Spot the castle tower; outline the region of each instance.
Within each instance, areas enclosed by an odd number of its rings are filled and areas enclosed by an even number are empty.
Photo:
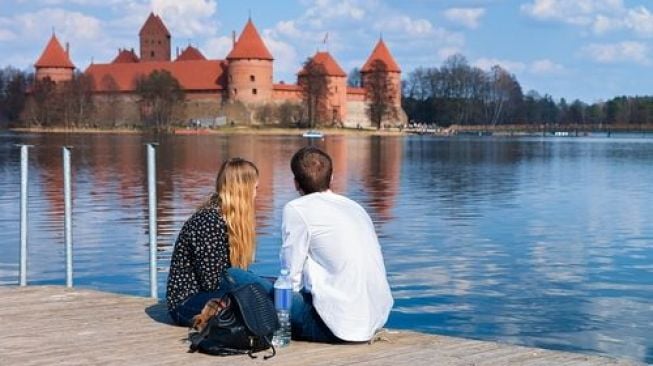
[[[311,58],[311,62],[315,65],[319,65],[325,74],[326,79],[328,86],[328,92],[326,104],[326,117],[328,123],[339,124],[343,123],[347,116],[347,75],[330,53],[326,52],[318,52]],[[306,70],[302,70],[299,74],[300,79],[306,75]]]
[[[57,38],[54,33],[46,46],[41,56],[35,64],[36,74],[36,79],[41,80],[48,78],[55,82],[69,81],[73,78],[73,74],[75,67],[70,59],[68,50],[64,50]]]
[[[390,91],[392,94],[390,97],[397,110],[401,112],[401,70],[386,45],[382,38],[380,39],[367,61],[361,70],[361,78],[363,88],[367,89],[371,87],[371,79],[375,73],[379,72],[386,76],[390,82]]]
[[[252,21],[249,19],[242,32],[238,40],[236,41],[232,50],[227,57],[228,63],[228,98],[232,101],[240,101],[246,103],[260,103],[267,102],[272,100],[273,81],[273,58],[264,43]]]
[[[149,16],[139,32],[140,46],[140,58],[142,62],[153,61],[171,61],[171,36],[168,30],[159,16],[158,16],[151,12]]]

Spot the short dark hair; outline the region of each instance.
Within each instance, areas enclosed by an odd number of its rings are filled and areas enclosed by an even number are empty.
[[[306,194],[325,191],[329,189],[333,170],[331,157],[328,154],[316,147],[308,146],[301,149],[294,154],[291,160],[291,169],[298,184],[300,189]]]

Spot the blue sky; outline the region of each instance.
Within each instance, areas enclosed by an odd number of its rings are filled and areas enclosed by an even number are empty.
[[[54,28],[62,42],[70,42],[73,61],[78,68],[85,69],[91,61],[108,63],[121,47],[138,49],[138,30],[151,10],[162,16],[173,36],[173,49],[192,43],[210,58],[224,58],[230,49],[232,29],[239,33],[247,19],[249,12],[275,58],[275,80],[294,81],[296,72],[306,57],[325,47],[322,42],[328,31],[328,48],[346,71],[363,64],[381,33],[406,74],[418,66],[439,66],[446,57],[457,52],[466,56],[470,63],[486,70],[496,63],[516,74],[525,92],[532,89],[555,96],[592,102],[618,95],[653,95],[653,2],[646,0],[321,0],[0,0],[0,66],[30,67],[40,54]]]

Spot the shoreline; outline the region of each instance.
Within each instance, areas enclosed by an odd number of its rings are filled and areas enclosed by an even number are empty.
[[[216,129],[201,129],[197,130],[188,128],[178,128],[172,131],[162,133],[165,134],[182,136],[239,135],[289,136],[299,136],[310,129],[267,127],[256,128],[248,127],[228,127]],[[9,128],[5,130],[17,133],[70,134],[120,134],[124,135],[133,134],[152,134],[156,132],[146,130],[121,128],[113,129],[87,128],[74,128],[70,129],[62,128],[53,128],[33,127],[29,128],[22,127],[18,128]],[[406,136],[411,133],[396,130],[390,131],[385,130],[367,129],[326,128],[322,128],[318,130],[328,136]]]

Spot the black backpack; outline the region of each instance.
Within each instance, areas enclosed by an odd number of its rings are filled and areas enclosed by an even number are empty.
[[[271,342],[273,334],[279,327],[279,323],[273,302],[260,284],[256,283],[246,284],[233,289],[234,281],[228,275],[227,280],[232,287],[225,296],[229,298],[229,305],[210,318],[205,327],[200,332],[192,331],[189,335],[190,347],[189,352],[200,352],[208,354],[224,356],[242,354],[246,354],[255,359],[254,353],[272,348],[272,354],[263,357],[269,359],[275,355],[276,351]]]

